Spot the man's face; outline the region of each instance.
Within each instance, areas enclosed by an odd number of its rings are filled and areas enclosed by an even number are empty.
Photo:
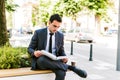
[[[48,27],[50,31],[50,32],[55,33],[59,28],[61,24],[61,22],[59,22],[56,20],[55,20],[51,23],[50,21],[49,23],[49,27]]]

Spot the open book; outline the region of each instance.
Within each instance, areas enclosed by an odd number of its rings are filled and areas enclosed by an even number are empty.
[[[67,58],[67,56],[60,56],[56,57],[56,56],[44,50],[41,50],[42,54],[52,59],[53,60],[57,60]]]

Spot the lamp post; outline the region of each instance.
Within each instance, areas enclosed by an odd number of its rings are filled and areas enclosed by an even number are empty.
[[[119,71],[120,71],[120,0],[119,1],[119,13],[118,18],[119,16],[118,22],[119,26],[118,24],[118,39],[117,52],[117,63],[116,70]]]

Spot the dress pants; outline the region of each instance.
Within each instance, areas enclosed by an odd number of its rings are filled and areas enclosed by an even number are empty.
[[[42,56],[38,58],[37,61],[37,68],[40,69],[48,69],[52,70],[55,74],[56,76],[55,80],[64,80],[65,78],[66,72],[68,68],[68,65],[59,60],[52,60],[49,58],[45,56]]]

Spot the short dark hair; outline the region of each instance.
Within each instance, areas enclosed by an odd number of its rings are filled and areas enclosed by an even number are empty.
[[[51,15],[51,16],[49,20],[51,23],[55,20],[59,21],[57,22],[62,22],[62,20],[59,14],[55,14]]]

